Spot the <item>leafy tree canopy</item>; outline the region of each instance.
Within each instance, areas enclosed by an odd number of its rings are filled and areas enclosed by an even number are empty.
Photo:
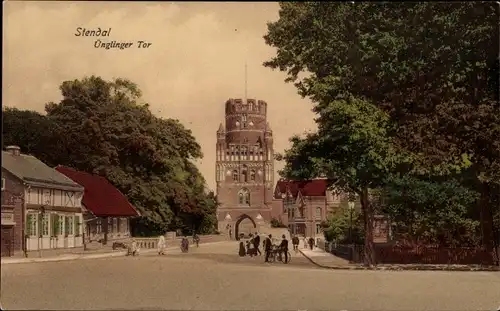
[[[205,180],[192,161],[202,157],[201,149],[189,129],[185,128],[178,120],[159,118],[153,115],[141,98],[141,92],[133,82],[122,79],[106,81],[99,77],[92,76],[79,80],[63,82],[60,88],[63,98],[59,103],[47,103],[46,108],[47,115],[43,116],[33,112],[20,111],[13,109],[4,111],[4,124],[5,144],[20,144],[24,151],[31,153],[53,166],[64,165],[88,172],[104,176],[128,197],[131,202],[146,216],[138,224],[145,235],[148,231],[156,233],[180,226],[197,227],[205,219],[201,216],[214,214],[216,206],[215,197],[205,193]],[[28,130],[20,131],[20,127],[32,120],[36,121],[35,126],[27,127]],[[45,133],[43,143],[36,143],[39,133]],[[22,134],[29,138],[23,147]]]

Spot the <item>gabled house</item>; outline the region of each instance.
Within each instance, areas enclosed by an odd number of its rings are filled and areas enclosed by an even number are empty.
[[[31,155],[22,154],[18,146],[9,146],[2,153],[2,203],[1,207],[2,219],[2,256],[10,256],[19,251],[25,252],[43,249],[50,249],[78,247],[82,245],[82,216],[81,201],[84,188]]]
[[[282,179],[277,182],[274,193],[274,201],[280,201],[282,207],[283,213],[287,219],[288,226],[292,234],[297,234],[304,235],[309,237],[322,236],[322,232],[321,223],[326,220],[330,213],[340,206],[342,197],[328,189],[329,185],[328,180],[324,179],[318,179],[299,181]]]
[[[104,244],[111,240],[125,239],[130,237],[130,219],[134,217],[140,216],[140,214],[121,192],[103,177],[80,171],[64,166],[57,166],[55,169],[86,189],[83,195],[82,203],[84,210],[85,234],[86,242],[100,241]]]

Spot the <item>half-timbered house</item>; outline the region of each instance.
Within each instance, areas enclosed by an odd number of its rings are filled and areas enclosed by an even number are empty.
[[[19,146],[9,146],[2,153],[2,183],[5,183],[5,189],[2,189],[2,234],[4,227],[11,226],[12,241],[10,243],[14,251],[22,249],[25,253],[31,251],[42,249],[73,248],[82,246],[82,214],[81,201],[84,188],[31,155],[21,154]],[[3,216],[12,213],[12,218]]]

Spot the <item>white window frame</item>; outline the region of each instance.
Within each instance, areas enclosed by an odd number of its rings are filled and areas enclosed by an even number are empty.
[[[38,216],[39,214],[35,212],[28,212],[26,216],[26,221],[27,223],[30,218],[32,219],[30,227],[31,231],[30,232],[26,232],[26,235],[29,237],[38,237]]]
[[[48,213],[44,213],[42,216],[42,235],[43,237],[47,237],[50,236],[50,214]]]
[[[6,180],[6,179],[2,177],[1,186],[1,191],[4,191],[5,190]]]
[[[69,236],[73,236],[75,235],[74,220],[74,215],[68,215],[67,218],[69,222],[68,225],[68,231],[67,235]]]
[[[65,234],[65,215],[63,214],[57,214],[58,216],[58,227],[59,225],[58,232],[58,236],[64,236]]]

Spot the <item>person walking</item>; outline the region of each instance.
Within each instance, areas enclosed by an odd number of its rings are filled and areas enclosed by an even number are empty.
[[[289,241],[287,240],[285,235],[282,235],[282,240],[279,247],[280,249],[281,256],[285,255],[284,256],[285,260],[284,263],[288,263],[288,251]]]
[[[314,244],[314,240],[311,236],[308,241],[309,243],[310,250],[313,250]]]
[[[304,234],[303,241],[303,248],[306,249],[308,248],[308,241],[306,236]]]
[[[166,242],[165,239],[164,235],[160,235],[157,243],[158,253],[160,255],[165,255]]]
[[[294,251],[296,252],[298,251],[299,239],[295,234],[292,239],[292,243]]]
[[[269,258],[271,254],[272,248],[272,243],[271,238],[272,240],[272,236],[270,233],[269,235],[264,242],[265,260],[265,262],[269,262]]]
[[[262,255],[260,249],[259,250],[260,242],[260,236],[256,231],[255,233],[255,237],[253,238],[254,246],[256,250],[256,251],[260,257]]]
[[[197,248],[198,246],[199,248],[199,244],[200,240],[199,236],[195,233],[193,236],[193,240],[195,243]]]

